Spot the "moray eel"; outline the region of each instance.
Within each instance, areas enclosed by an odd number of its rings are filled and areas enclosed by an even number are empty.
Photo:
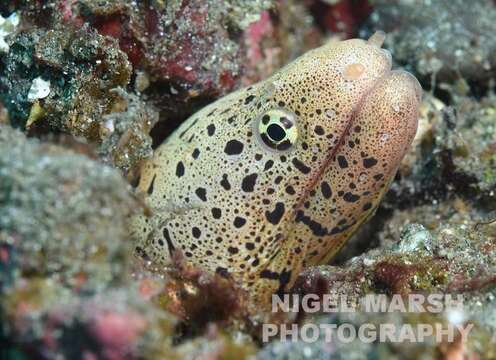
[[[259,303],[268,302],[272,293],[289,289],[303,268],[327,262],[362,223],[371,216],[395,175],[401,160],[414,138],[422,89],[415,77],[404,71],[392,71],[391,55],[381,48],[385,35],[379,31],[367,41],[355,39],[331,43],[306,53],[264,81],[233,93],[211,104],[189,118],[156,150],[152,159],[143,167],[138,189],[145,194],[146,202],[152,211],[152,216],[137,216],[132,221],[132,231],[137,243],[137,248],[156,264],[169,265],[175,251],[181,250],[187,262],[205,270],[231,276]]]

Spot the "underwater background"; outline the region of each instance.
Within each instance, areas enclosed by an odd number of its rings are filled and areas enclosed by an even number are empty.
[[[0,0],[0,359],[496,359],[496,185],[496,2],[487,0],[175,0]],[[450,294],[463,297],[464,309],[456,313],[414,313],[294,314],[254,313],[245,293],[226,277],[196,269],[178,255],[172,268],[160,270],[136,249],[128,227],[128,218],[151,211],[136,189],[142,167],[158,146],[189,116],[223,96],[264,79],[309,50],[331,41],[358,38],[367,39],[380,29],[386,33],[384,48],[391,52],[394,68],[403,68],[416,76],[424,90],[417,133],[374,217],[362,226],[329,264],[309,268],[300,274],[290,294],[337,294],[356,299],[368,295]],[[261,326],[266,323],[392,324],[474,323],[468,339],[458,336],[454,342],[329,342],[322,338],[314,342],[262,341]]]

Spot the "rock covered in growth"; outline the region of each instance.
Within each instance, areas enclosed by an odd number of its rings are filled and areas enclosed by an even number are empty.
[[[89,294],[72,292],[55,281],[46,278],[28,281],[13,288],[3,297],[2,304],[4,315],[7,320],[3,329],[11,348],[1,349],[22,358],[22,354],[33,358],[56,359],[103,359],[107,360],[130,359],[179,359],[171,346],[171,338],[175,322],[174,318],[152,306],[146,301],[131,287],[113,288],[101,293]]]
[[[434,199],[460,197],[478,201],[480,205],[493,209],[495,204],[496,178],[495,168],[496,160],[496,135],[494,120],[496,112],[496,97],[491,94],[479,100],[464,96],[454,96],[450,107],[431,96],[425,96],[420,112],[419,129],[411,150],[402,163],[397,179],[386,198],[385,208],[397,208],[398,198],[402,198],[402,206],[430,203]]]
[[[150,85],[145,92],[162,111],[164,117],[175,120],[190,114],[195,107],[233,90],[239,83],[247,58],[242,45],[243,32],[249,24],[259,19],[261,12],[273,3],[268,0],[259,0],[250,2],[234,0],[220,2],[208,0],[196,2],[178,0],[165,2],[161,1],[153,1],[145,3],[122,1],[102,1],[98,2],[81,0],[70,7],[72,11],[71,21],[86,21],[101,34],[116,39],[122,51],[126,53],[135,71],[143,71],[149,79]]]
[[[102,134],[103,142],[99,150],[101,156],[104,161],[126,171],[135,170],[135,165],[138,165],[143,160],[152,156],[152,139],[149,134],[154,125],[159,121],[159,113],[152,107],[145,104],[137,95],[127,93],[124,89],[119,88],[110,92],[120,97],[120,101],[116,100],[111,113],[103,116]]]
[[[384,314],[364,313],[358,308],[355,313],[326,316],[320,319],[306,318],[306,322],[334,324],[351,323],[355,325],[388,323],[403,324],[432,323],[476,324],[466,343],[461,344],[466,355],[477,357],[483,357],[494,352],[490,339],[496,328],[494,317],[487,315],[493,313],[496,305],[494,291],[496,283],[495,234],[493,225],[477,225],[477,221],[467,219],[477,216],[477,210],[468,206],[463,207],[458,201],[434,206],[419,207],[403,211],[397,211],[389,221],[389,226],[380,234],[381,244],[379,248],[367,252],[349,261],[340,267],[322,266],[311,269],[302,274],[294,291],[304,294],[322,294],[344,295],[352,302],[357,301],[370,294],[402,295],[419,294],[448,294],[456,298],[459,294],[463,300],[463,310],[457,312],[429,313],[404,313]],[[378,353],[394,356],[405,353],[404,345],[409,347],[408,353],[415,359],[419,354],[458,352],[459,342],[437,344],[427,341],[415,344],[402,344],[401,349],[390,343],[377,343],[359,349],[334,342],[328,344],[321,339],[309,347],[307,353],[320,354],[324,348],[338,358],[349,358],[356,350],[361,353],[361,358],[370,357]],[[263,355],[275,354],[281,358],[295,350],[283,343],[275,342],[263,351]]]
[[[22,351],[29,350],[33,356],[43,356],[47,358],[75,358],[81,355],[85,358],[120,359],[125,358],[171,358],[170,342],[166,340],[170,336],[174,322],[171,316],[154,307],[142,297],[131,280],[130,250],[126,227],[126,217],[138,208],[138,204],[129,191],[128,186],[117,171],[61,147],[25,139],[23,134],[6,126],[0,125],[0,273],[0,314],[5,317],[1,332],[14,347]]]
[[[126,217],[138,207],[126,183],[115,170],[96,163],[83,156],[53,145],[43,144],[33,140],[27,141],[21,133],[3,125],[0,129],[0,208],[0,237],[3,247],[7,250],[10,267],[1,274],[11,277],[2,279],[2,285],[6,286],[19,277],[35,275],[42,277],[55,276],[69,287],[105,288],[110,282],[123,281],[130,251],[125,224]]]
[[[91,141],[98,141],[102,115],[110,112],[115,96],[109,90],[119,86],[125,87],[129,81],[132,69],[125,54],[119,50],[116,41],[102,36],[87,27],[77,28],[70,26],[63,26],[46,31],[36,27],[21,32],[11,39],[11,48],[7,57],[3,59],[3,71],[0,80],[0,88],[13,125],[17,127],[38,127],[55,131],[64,131],[76,136],[81,136]],[[41,98],[28,97],[37,78],[50,83],[49,93]],[[35,107],[39,109],[36,118],[34,111]]]
[[[3,61],[3,73],[0,77],[0,92],[8,109],[11,123],[17,127],[24,128],[32,134],[62,131],[98,144],[104,143],[100,150],[103,159],[127,172],[151,154],[151,138],[149,134],[151,128],[158,120],[158,113],[135,95],[114,89],[125,88],[129,83],[133,69],[127,59],[127,55],[120,50],[116,40],[100,35],[86,25],[80,28],[69,25],[48,30],[34,28],[20,32],[11,41],[11,49]]]
[[[406,64],[420,76],[429,77],[435,74],[439,80],[449,82],[460,77],[469,80],[482,81],[496,74],[496,39],[494,35],[496,28],[496,8],[493,0],[479,0],[468,3],[463,0],[438,0],[434,1],[422,0],[396,0],[392,2],[388,0],[375,0],[374,5],[374,12],[371,17],[371,26],[375,29],[382,29],[388,33],[387,46],[392,52],[393,58],[402,64]]]
[[[275,1],[274,7],[261,13],[259,20],[252,23],[243,31],[243,42],[247,59],[243,71],[242,84],[248,85],[265,79],[291,60],[296,58],[305,52],[321,45],[323,40],[322,35],[314,24],[313,19],[305,4],[296,0]]]

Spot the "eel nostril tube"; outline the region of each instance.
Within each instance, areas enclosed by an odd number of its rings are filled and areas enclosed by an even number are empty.
[[[378,30],[380,31],[376,31],[367,41],[367,43],[373,46],[375,46],[379,48],[382,47],[383,44],[385,40],[386,35],[384,31]]]

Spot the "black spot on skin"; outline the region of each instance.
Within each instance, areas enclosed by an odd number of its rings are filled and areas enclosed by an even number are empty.
[[[354,142],[350,140],[348,143],[348,144],[350,148],[354,148],[355,147],[355,143]]]
[[[365,168],[370,168],[376,165],[378,162],[375,158],[369,157],[371,158],[366,158],[363,160],[363,164]]]
[[[260,161],[263,157],[263,155],[261,154],[256,154],[255,156],[255,160],[258,161]]]
[[[272,212],[268,211],[264,212],[267,219],[271,224],[276,225],[279,223],[284,214],[285,210],[285,208],[284,203],[280,202],[276,202],[275,208]]]
[[[246,219],[241,217],[236,217],[233,223],[236,228],[240,228],[244,226],[246,223]]]
[[[221,218],[222,214],[222,213],[221,209],[217,208],[213,208],[211,209],[212,215],[215,219],[217,219]]]
[[[331,235],[339,234],[340,233],[344,231],[343,228],[338,227],[334,227],[329,233]]]
[[[323,196],[327,199],[329,199],[332,195],[332,191],[329,185],[326,181],[323,181],[321,184],[321,189]]]
[[[235,121],[236,117],[234,116],[230,116],[232,117],[228,118],[228,120],[227,120],[229,124],[231,124]]]
[[[319,125],[315,126],[314,130],[317,135],[324,135],[325,132],[323,128]]]
[[[218,274],[222,277],[227,278],[229,278],[229,273],[227,269],[222,267],[217,267],[215,271]]]
[[[276,180],[274,181],[276,185],[282,183],[280,182],[284,179],[283,178],[282,176],[278,176],[274,179]]]
[[[356,195],[350,192],[348,192],[343,195],[343,199],[347,202],[353,203],[359,200],[360,198],[360,196],[358,195]]]
[[[286,286],[290,281],[291,277],[291,271],[282,271],[279,277],[279,287],[277,291],[277,293],[281,293],[285,290]]]
[[[337,158],[339,166],[343,169],[348,167],[348,163],[345,157],[341,155],[340,154]]]
[[[164,228],[163,230],[163,234],[168,246],[169,254],[172,256],[175,250],[175,248],[171,239],[170,236],[169,232],[167,228]]]
[[[254,267],[258,266],[260,262],[260,261],[257,257],[252,263],[251,265]]]
[[[156,179],[156,175],[155,174],[148,188],[147,192],[150,196],[153,193],[154,189],[154,183]]]
[[[224,174],[222,179],[220,183],[222,187],[226,190],[230,190],[231,188],[231,186],[228,180],[228,178],[227,174]]]
[[[182,139],[185,134],[198,122],[198,119],[195,119],[190,125],[189,127],[182,132],[178,137]]]
[[[251,95],[245,98],[245,105],[248,104],[255,99],[255,96],[253,95]]]
[[[285,106],[285,102],[283,101],[279,101],[278,104],[278,106],[283,107]]]
[[[281,116],[280,121],[284,126],[285,129],[289,129],[293,127],[294,126],[293,122],[286,117],[282,117]]]
[[[177,163],[176,171],[176,175],[177,177],[181,177],[183,176],[185,172],[185,168],[183,163],[181,161]]]
[[[201,232],[199,228],[197,227],[193,227],[192,229],[192,233],[193,237],[195,237],[197,239],[201,237]]]
[[[343,196],[344,195],[344,191],[338,191],[338,196]]]
[[[270,120],[270,116],[268,115],[264,115],[262,118],[262,122],[265,126],[266,125],[268,124]]]
[[[239,249],[235,247],[230,246],[229,248],[228,246],[228,252],[231,254],[237,254],[239,251]]]
[[[357,134],[358,133],[361,131],[361,127],[357,125],[358,126],[355,126],[354,130]]]
[[[349,228],[355,224],[346,225],[341,227],[335,227],[329,231],[329,230],[324,227],[318,222],[313,220],[309,216],[305,215],[303,211],[299,211],[297,214],[296,219],[297,222],[301,222],[309,227],[313,234],[317,236],[334,235],[343,232]]]
[[[272,160],[268,160],[265,164],[264,171],[266,171],[270,169],[274,165],[274,161]]]
[[[215,125],[213,124],[211,124],[207,126],[207,130],[208,136],[213,136],[215,132]]]
[[[232,140],[228,141],[225,147],[224,152],[228,155],[238,155],[242,153],[244,145],[240,141],[236,140]]]
[[[242,180],[242,184],[241,187],[244,192],[253,192],[256,182],[258,175],[257,173],[253,173],[253,174],[248,175]]]
[[[279,279],[279,275],[277,272],[273,272],[269,270],[265,269],[267,270],[263,270],[260,274],[260,278],[268,279],[273,280],[277,280]]]
[[[310,168],[303,163],[298,159],[297,158],[293,158],[292,162],[295,167],[304,174],[308,174],[311,170]]]
[[[374,175],[373,178],[377,181],[381,180],[382,179],[384,175],[382,174],[376,174],[378,175]]]
[[[267,269],[265,269],[260,273],[259,278],[272,280],[279,281],[279,287],[276,292],[281,295],[284,290],[285,290],[286,285],[290,282],[291,276],[291,271],[282,271],[280,274],[276,272],[271,271]]]
[[[287,186],[285,190],[286,190],[286,192],[290,195],[294,195],[296,192],[294,188],[292,188],[294,187],[290,185],[288,186]]]
[[[196,159],[198,158],[200,154],[200,150],[196,148],[193,152],[192,155],[193,158]]]
[[[296,222],[301,222],[309,227],[313,234],[317,236],[322,236],[327,235],[328,232],[326,228],[324,227],[319,223],[313,220],[308,216],[305,215],[303,211],[299,211],[296,217]]]
[[[199,187],[201,188],[196,189],[195,193],[201,200],[205,202],[207,201],[206,194],[206,190],[207,189]]]
[[[245,246],[247,250],[254,250],[255,246],[254,244],[249,242],[250,243],[246,243]]]
[[[303,96],[300,100],[302,104],[306,102],[306,98],[304,97]]]
[[[363,210],[364,211],[366,211],[372,208],[372,203],[366,203],[365,205],[364,203]]]
[[[291,141],[288,139],[285,140],[277,145],[276,148],[278,150],[283,151],[289,149],[292,145]]]

